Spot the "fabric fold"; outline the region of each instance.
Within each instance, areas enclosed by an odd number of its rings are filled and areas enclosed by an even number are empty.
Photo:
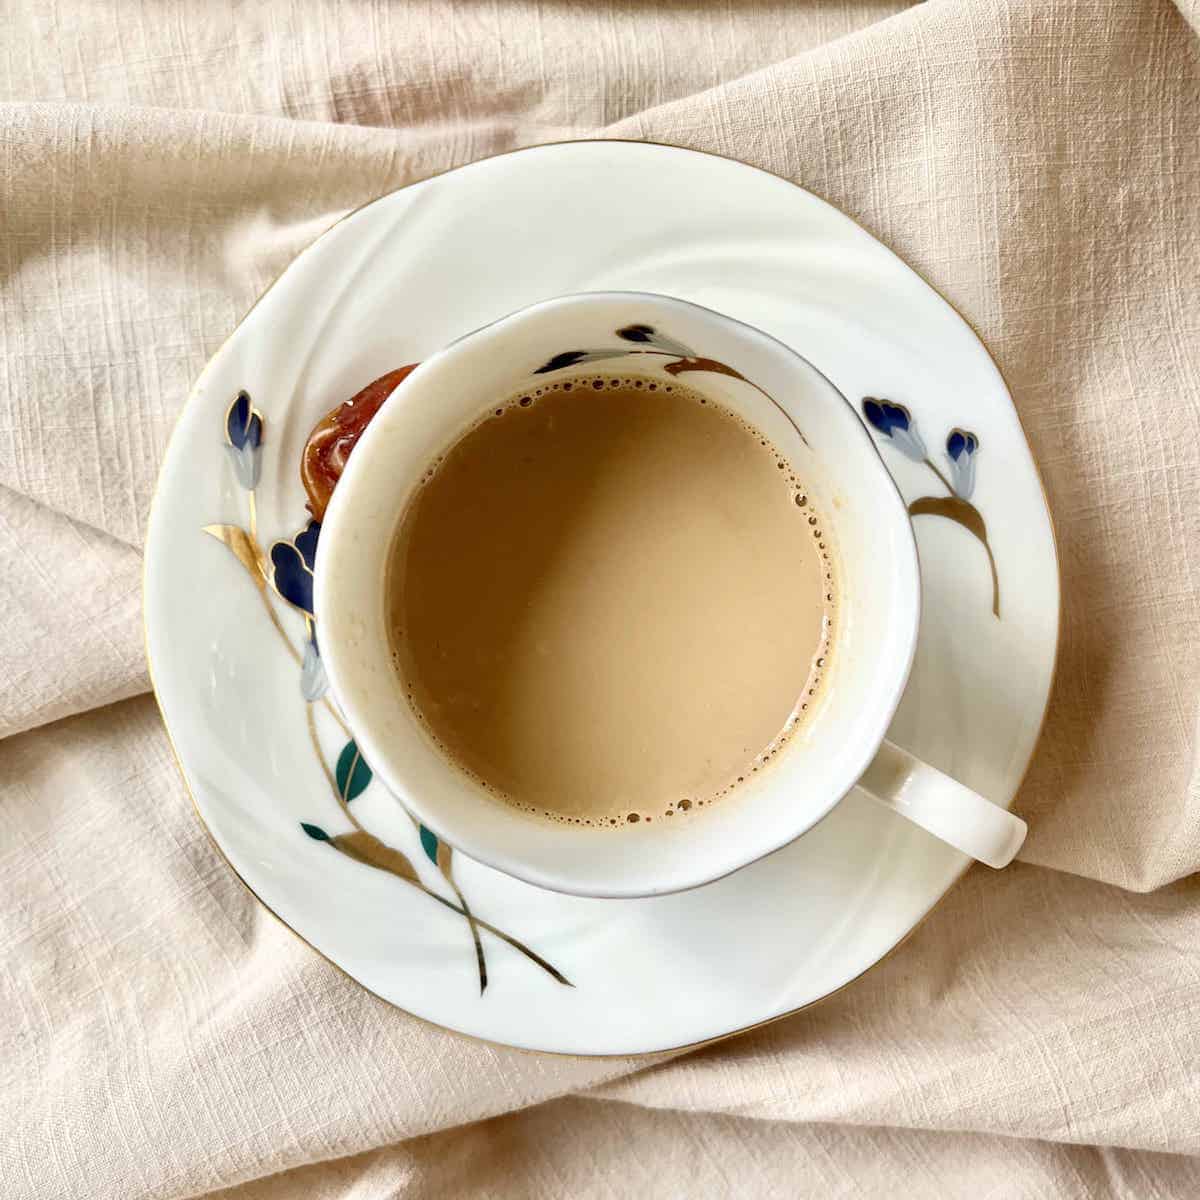
[[[934,0],[911,8],[869,0],[557,4],[355,0],[240,5],[186,1],[165,12],[60,2],[9,16],[0,71],[0,949],[0,1171],[6,1196],[175,1199],[208,1194],[239,1197],[820,1195],[942,1195],[1191,1196],[1197,1191],[1200,896],[1200,249],[1196,234],[1200,147],[1200,37],[1192,0]],[[652,139],[736,157],[813,189],[892,247],[965,315],[1004,373],[1042,473],[1059,540],[1064,606],[1058,679],[1041,743],[1015,804],[1031,826],[1020,864],[999,874],[974,868],[903,946],[842,994],[784,1021],[669,1062],[565,1059],[507,1051],[444,1034],[373,999],[279,925],[244,890],[197,823],[148,688],[142,645],[139,552],[163,449],[196,376],[252,303],[305,245],[343,213],[409,181],[516,146],[595,135]]]

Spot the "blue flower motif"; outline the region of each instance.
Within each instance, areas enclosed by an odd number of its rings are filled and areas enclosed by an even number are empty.
[[[271,581],[275,590],[284,600],[310,617],[313,616],[313,570],[320,529],[319,523],[310,520],[305,528],[291,540],[278,540],[270,547],[270,558],[272,566]]]
[[[691,349],[645,324],[631,324],[615,331],[616,335],[624,341],[649,348],[649,352],[677,355],[682,359],[692,359],[696,357]],[[549,373],[572,366],[624,357],[633,354],[646,353],[646,350],[615,348],[609,349],[574,350],[561,352],[555,355],[532,373],[537,374]]]
[[[965,500],[969,500],[973,491],[975,480],[975,457],[979,447],[978,437],[971,432],[956,428],[949,434],[946,444],[946,452],[950,465],[951,484],[956,495]]]
[[[301,555],[303,562],[310,572],[314,570],[317,547],[321,526],[316,520],[310,520],[303,531],[294,537],[293,543]]]
[[[243,488],[251,490],[257,487],[261,472],[261,451],[263,432],[263,419],[261,413],[253,407],[248,393],[243,390],[239,392],[227,411],[225,422],[227,449],[238,481]]]
[[[678,355],[682,358],[695,358],[695,353],[690,348],[662,333],[651,326],[643,324],[633,324],[617,330],[616,335],[624,340],[651,346],[659,350]]]
[[[617,330],[617,335],[625,340],[642,343],[652,343],[655,337],[655,330],[651,326],[643,324],[634,324]]]
[[[865,397],[862,402],[863,414],[870,425],[882,435],[888,438],[907,458],[919,463],[927,459],[927,451],[914,419],[906,407],[887,400],[870,397]]]
[[[577,350],[562,352],[554,356],[535,370],[532,374],[542,374],[564,369],[568,367],[592,362],[609,360],[624,357],[636,352],[624,349],[612,349],[610,350]]]
[[[300,685],[302,694],[305,700],[311,703],[320,700],[328,689],[328,680],[319,654],[314,631],[305,644],[304,653],[301,668],[301,678]]]

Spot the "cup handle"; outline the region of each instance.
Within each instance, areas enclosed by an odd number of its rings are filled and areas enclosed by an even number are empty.
[[[859,789],[879,803],[897,812],[943,841],[973,858],[994,868],[1006,867],[1026,839],[1027,827],[1024,821],[886,740],[858,784]]]

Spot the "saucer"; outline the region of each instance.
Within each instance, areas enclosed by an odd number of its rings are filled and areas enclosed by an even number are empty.
[[[560,1053],[628,1055],[686,1047],[770,1021],[829,995],[869,968],[911,931],[969,865],[963,855],[854,792],[802,839],[721,881],[684,893],[638,900],[594,900],[543,891],[471,861],[419,826],[373,777],[328,691],[311,624],[311,569],[318,530],[308,521],[298,474],[299,453],[316,418],[373,379],[513,310],[569,291],[628,290],[677,295],[761,328],[802,353],[859,409],[910,507],[921,555],[924,615],[912,678],[888,737],[999,804],[1009,806],[1035,747],[1049,695],[1058,642],[1059,582],[1053,532],[1039,477],[1007,389],[984,347],[956,312],[892,253],[841,213],[795,185],[729,159],[646,143],[598,141],[543,146],[486,160],[404,188],[349,215],[299,255],[208,364],[186,405],[167,451],[147,532],[145,590],[148,657],[161,710],[199,815],[231,866],[262,902],[315,949],[381,998],[440,1026],[501,1044]]]

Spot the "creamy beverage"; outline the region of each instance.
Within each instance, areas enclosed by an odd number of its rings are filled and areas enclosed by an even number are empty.
[[[707,397],[681,383],[599,371],[596,375],[543,385],[502,400],[427,469],[399,522],[388,568],[385,600],[397,678],[412,707],[447,759],[506,802],[547,819],[597,827],[680,820],[721,799],[771,762],[814,704],[836,626],[837,590],[828,532],[796,472],[763,435]]]

